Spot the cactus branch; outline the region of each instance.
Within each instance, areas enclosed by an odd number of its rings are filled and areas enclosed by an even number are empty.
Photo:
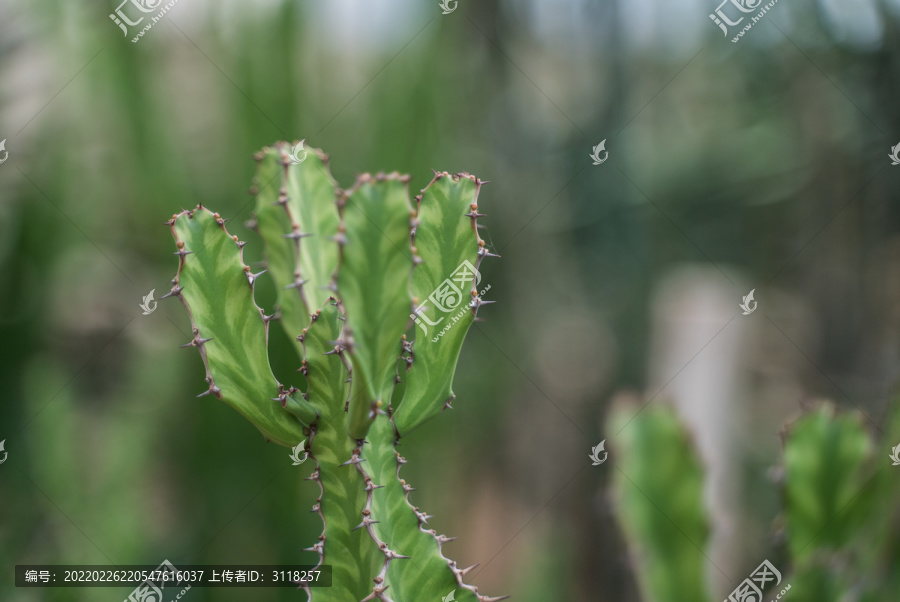
[[[478,197],[482,184],[479,179],[468,174],[436,173],[432,181],[416,198],[417,210],[414,218],[413,241],[417,259],[417,266],[411,278],[414,318],[413,336],[402,400],[396,400],[395,424],[399,433],[405,435],[442,410],[450,408],[450,403],[455,397],[451,388],[457,362],[466,335],[477,314],[478,308],[485,303],[479,295],[480,267],[483,257],[496,256],[487,250],[486,243],[478,234],[477,219],[485,215],[478,212]]]
[[[229,234],[221,217],[198,204],[196,209],[179,213],[168,222],[178,250],[179,266],[169,295],[177,297],[187,310],[194,338],[187,344],[198,349],[204,364],[208,389],[200,395],[212,395],[234,407],[257,427],[267,439],[286,446],[293,446],[303,438],[303,430],[315,417],[315,410],[299,400],[276,380],[270,368],[267,352],[267,335],[268,319],[253,299],[254,277],[243,261],[243,247],[235,236]],[[292,400],[293,414],[271,398],[283,396]]]

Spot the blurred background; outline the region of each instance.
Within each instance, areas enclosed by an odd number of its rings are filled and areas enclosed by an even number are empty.
[[[117,1],[5,0],[0,6],[0,134],[10,155],[0,167],[0,400],[0,436],[10,457],[0,467],[0,601],[124,599],[128,589],[15,589],[14,564],[302,563],[321,528],[306,465],[296,468],[237,413],[207,396],[197,352],[177,348],[189,338],[189,322],[178,303],[165,301],[147,317],[138,305],[152,288],[160,298],[178,267],[165,219],[199,201],[230,219],[229,229],[249,242],[244,256],[261,262],[261,240],[241,225],[250,217],[254,151],[279,139],[305,140],[331,154],[333,174],[346,187],[363,171],[405,171],[416,191],[431,179],[431,169],[469,172],[489,181],[480,198],[489,246],[503,257],[483,264],[491,300],[467,339],[457,374],[455,407],[405,439],[406,475],[437,531],[460,538],[444,549],[462,566],[481,562],[471,579],[481,591],[522,601],[640,601],[627,546],[615,520],[616,433],[605,429],[608,407],[671,404],[678,409],[707,468],[705,499],[715,526],[707,548],[709,590],[721,600],[765,557],[778,557],[778,494],[771,481],[782,425],[821,398],[860,414],[877,434],[897,384],[900,346],[900,174],[887,155],[900,140],[900,0],[796,0],[778,3],[736,43],[710,20],[717,0],[492,0],[466,1],[445,16],[436,1],[181,0],[134,44],[110,18]],[[190,600],[297,600],[304,596],[291,590],[193,589]],[[275,328],[270,347],[276,376],[288,384],[294,372],[287,339]],[[586,456],[603,439],[611,461],[594,467]],[[259,289],[259,304],[271,311],[275,294],[269,282]],[[593,166],[591,149],[605,139],[608,161]],[[753,289],[758,310],[745,316],[738,304]]]

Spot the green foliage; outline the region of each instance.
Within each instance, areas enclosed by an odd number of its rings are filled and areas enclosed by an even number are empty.
[[[828,404],[797,419],[785,429],[781,487],[783,507],[780,523],[785,527],[785,561],[779,563],[783,577],[777,591],[790,585],[790,599],[795,602],[836,602],[850,599],[875,602],[894,601],[898,578],[898,552],[900,545],[893,529],[884,528],[900,521],[900,513],[895,502],[900,487],[887,456],[891,441],[900,441],[900,410],[889,416],[885,436],[879,444],[884,453],[873,454],[874,442],[860,414],[839,414]],[[675,412],[669,408],[647,408],[625,425],[632,412],[615,411],[611,420],[617,430],[624,427],[616,444],[619,473],[616,478],[620,522],[638,561],[637,577],[646,600],[711,599],[703,587],[704,551],[708,529],[702,506],[702,471]]]
[[[404,460],[394,449],[400,438],[448,405],[455,366],[466,334],[483,302],[477,293],[478,265],[489,253],[477,230],[477,198],[482,182],[467,174],[438,173],[418,198],[415,212],[408,201],[408,176],[363,174],[349,191],[342,192],[328,172],[327,157],[318,149],[307,149],[303,158],[290,155],[291,146],[282,142],[260,151],[253,192],[258,199],[253,224],[264,241],[269,274],[276,283],[278,311],[269,317],[254,302],[254,283],[261,274],[252,274],[241,258],[244,244],[226,231],[223,218],[202,207],[173,216],[171,224],[180,264],[170,295],[179,297],[189,311],[196,345],[206,366],[209,392],[236,408],[272,441],[292,448],[306,440],[306,450],[316,466],[310,478],[321,490],[313,510],[322,519],[323,533],[309,550],[318,554],[320,564],[332,565],[334,588],[307,588],[309,600],[325,602],[440,600],[454,590],[456,601],[483,602],[502,599],[485,597],[462,580],[468,572],[443,555],[443,544],[451,540],[427,527],[428,516],[408,500],[412,487],[399,477]],[[278,317],[301,357],[302,388],[278,384],[269,366],[267,343],[269,322]],[[438,320],[440,326],[413,328],[414,310],[457,271],[461,263],[467,266],[455,284],[455,296],[440,298],[458,314]],[[437,328],[453,324],[441,337]]]

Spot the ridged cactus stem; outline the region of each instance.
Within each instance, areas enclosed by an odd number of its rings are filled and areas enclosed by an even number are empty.
[[[199,205],[196,209],[183,211],[173,216],[168,223],[176,243],[179,266],[169,296],[177,297],[187,310],[194,337],[185,347],[198,347],[206,372],[207,389],[197,397],[212,395],[235,408],[258,427],[267,439],[291,446],[302,439],[303,431],[318,415],[313,407],[295,398],[300,391],[292,387],[286,388],[274,378],[267,356],[268,326],[274,315],[266,315],[253,299],[254,283],[261,273],[254,274],[243,261],[244,242],[229,233],[221,216]],[[290,399],[292,411],[285,410]]]
[[[277,285],[276,310],[267,316],[254,300],[254,284],[264,272],[254,274],[243,262],[243,242],[226,232],[223,218],[201,207],[172,216],[170,225],[180,262],[170,295],[179,297],[188,312],[194,337],[186,346],[198,347],[206,372],[207,392],[238,409],[272,441],[291,448],[306,439],[306,450],[315,467],[309,478],[318,485],[318,496],[311,510],[322,523],[322,534],[307,550],[333,569],[332,588],[303,587],[310,602],[414,602],[444,599],[452,590],[460,602],[494,602],[463,581],[473,567],[462,569],[444,555],[443,545],[452,540],[428,527],[429,516],[409,501],[413,488],[399,475],[404,459],[394,449],[400,438],[449,405],[453,377],[462,342],[483,301],[478,291],[482,258],[492,256],[479,233],[478,193],[483,182],[471,175],[440,172],[416,198],[416,209],[409,203],[408,177],[397,173],[360,176],[352,188],[342,192],[328,171],[327,156],[318,149],[306,149],[302,160],[296,156],[299,144],[278,143],[257,153],[256,210],[252,224],[265,243],[268,274]],[[282,385],[274,378],[268,360],[268,326],[276,318],[296,345],[302,388]]]

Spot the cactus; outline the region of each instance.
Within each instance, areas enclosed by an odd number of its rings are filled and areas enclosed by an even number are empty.
[[[317,552],[319,564],[332,565],[332,588],[300,587],[313,602],[410,601],[440,600],[455,590],[456,601],[489,602],[503,599],[484,596],[463,580],[472,567],[461,569],[443,554],[443,544],[452,540],[428,527],[429,516],[409,500],[413,488],[400,475],[406,461],[394,448],[403,437],[450,405],[455,367],[465,336],[483,302],[477,291],[482,260],[492,255],[479,234],[478,195],[483,182],[470,174],[437,173],[410,205],[407,177],[396,173],[360,176],[350,190],[340,190],[329,172],[327,156],[319,149],[308,149],[300,163],[283,141],[256,154],[257,174],[251,191],[257,202],[252,226],[264,241],[268,275],[277,283],[277,311],[269,316],[254,301],[254,285],[263,273],[253,273],[243,260],[244,242],[227,231],[223,217],[202,206],[173,215],[169,223],[180,260],[169,296],[178,298],[188,312],[194,338],[184,346],[197,347],[206,371],[207,394],[228,403],[258,428],[267,440],[291,448],[306,440],[305,450],[316,465],[310,477],[320,492],[312,511],[322,520],[323,532],[307,551]],[[276,320],[294,342],[300,361],[299,387],[277,382],[268,363],[268,331]],[[454,307],[455,316],[437,314],[427,303],[431,302]]]
[[[830,403],[799,417],[783,430],[783,460],[775,474],[783,505],[775,527],[785,548],[777,552],[783,580],[763,598],[772,599],[787,587],[791,602],[837,602],[841,601],[888,602],[895,600],[900,583],[900,512],[896,505],[900,484],[888,457],[893,444],[900,443],[900,407],[890,415],[877,452],[860,413],[838,413]],[[660,407],[643,410],[629,425],[630,415],[621,409],[613,412],[612,425],[623,430],[615,448],[621,463],[614,486],[620,501],[617,514],[636,561],[637,580],[646,601],[712,600],[704,585],[705,549],[709,522],[702,508],[702,467],[673,409]],[[752,566],[735,582],[734,588],[752,571]]]

